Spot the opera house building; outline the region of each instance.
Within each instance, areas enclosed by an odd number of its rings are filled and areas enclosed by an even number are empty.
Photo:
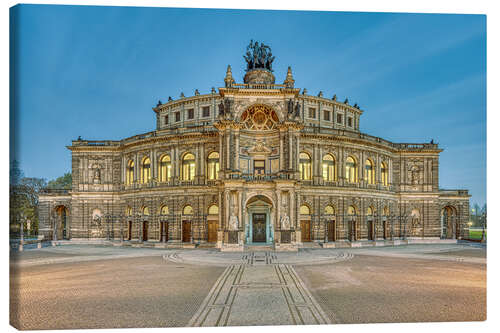
[[[303,247],[351,247],[433,242],[453,242],[468,235],[469,195],[467,190],[447,190],[439,188],[439,155],[443,150],[435,143],[396,143],[360,132],[363,110],[356,104],[319,94],[309,95],[306,90],[296,87],[291,68],[279,75],[285,80],[277,84],[272,65],[274,58],[269,47],[252,41],[245,54],[246,72],[242,83],[237,83],[228,66],[222,87],[201,95],[196,89],[192,95],[157,103],[150,114],[157,120],[153,131],[118,140],[91,141],[79,138],[67,146],[72,155],[72,188],[68,190],[45,190],[39,199],[40,235],[58,242],[113,241],[124,245],[166,247],[213,247],[225,251],[239,251],[258,246],[275,250],[293,251]]]

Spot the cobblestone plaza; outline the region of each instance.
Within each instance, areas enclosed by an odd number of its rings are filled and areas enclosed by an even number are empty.
[[[457,244],[415,245],[395,247],[327,249],[301,249],[296,253],[268,251],[222,252],[215,249],[160,249],[80,245],[57,246],[11,254],[10,317],[11,324],[20,329],[55,329],[257,325],[330,324],[401,322],[478,321],[486,320],[486,250],[484,245]]]

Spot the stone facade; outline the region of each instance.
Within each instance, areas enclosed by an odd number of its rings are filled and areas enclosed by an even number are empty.
[[[283,84],[275,84],[275,78],[271,71],[264,69],[248,70],[243,84],[236,84],[228,67],[223,87],[204,95],[195,92],[195,96],[160,103],[153,109],[157,122],[157,130],[117,141],[74,140],[68,148],[72,154],[72,189],[68,191],[46,191],[40,198],[40,232],[50,239],[110,239],[153,244],[203,244],[227,250],[240,250],[250,244],[266,244],[280,250],[293,250],[310,242],[330,246],[347,246],[359,243],[384,243],[406,240],[460,239],[468,234],[469,196],[467,190],[439,190],[439,155],[442,150],[434,143],[409,144],[391,142],[359,132],[360,119],[363,112],[357,105],[317,96],[312,96],[296,88],[290,67]]]

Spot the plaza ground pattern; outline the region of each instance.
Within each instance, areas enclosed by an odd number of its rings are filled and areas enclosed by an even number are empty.
[[[479,321],[486,320],[486,249],[484,244],[454,244],[348,249],[302,249],[297,253],[262,251],[222,253],[212,249],[164,249],[69,245],[11,253],[10,278],[10,322],[18,329],[52,329],[259,325],[292,324],[314,324],[404,322]]]

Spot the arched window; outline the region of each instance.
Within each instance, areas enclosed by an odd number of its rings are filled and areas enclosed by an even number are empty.
[[[307,205],[303,205],[301,206],[300,207],[300,215],[310,215],[310,210],[308,206]]]
[[[141,169],[141,183],[144,183],[142,184],[149,182],[151,178],[151,163],[149,158],[147,157],[145,157],[142,162]]]
[[[353,206],[349,206],[348,209],[347,214],[348,212],[348,215],[352,216],[356,215],[356,208]]]
[[[370,217],[372,217],[374,214],[374,209],[372,207],[368,207],[366,211],[366,215]]]
[[[386,216],[386,217],[390,215],[390,209],[386,206],[384,206],[383,211],[383,215]]]
[[[185,154],[182,160],[182,176],[184,181],[187,181],[194,180],[196,167],[195,164],[195,157],[192,153],[188,153],[186,154]]]
[[[188,205],[186,205],[183,210],[183,215],[193,215],[193,210],[192,206]]]
[[[208,215],[218,215],[219,213],[219,209],[217,205],[211,205],[208,209]]]
[[[367,182],[369,184],[373,184],[375,183],[374,176],[374,170],[373,163],[371,160],[367,159],[365,162],[365,182]]]
[[[128,206],[125,211],[126,216],[130,216],[128,217],[132,216],[132,214],[133,212],[131,207],[129,206]]]
[[[129,160],[127,164],[126,173],[126,184],[129,185],[133,183],[134,177],[134,162],[133,160]]]
[[[164,155],[160,158],[159,167],[159,181],[162,182],[166,182],[170,180],[171,176],[171,160],[169,155]]]
[[[324,214],[327,215],[333,215],[335,214],[335,210],[333,206],[329,205],[325,207]]]
[[[322,166],[322,170],[323,180],[326,181],[335,181],[336,177],[335,172],[335,162],[334,158],[331,154],[327,154],[323,157]]]
[[[213,152],[208,155],[207,160],[207,176],[209,180],[214,180],[218,178],[219,168],[219,153],[217,152]]]
[[[162,207],[161,205],[160,211],[160,215],[167,215],[169,214],[169,210],[167,205],[163,205]]]
[[[347,182],[352,183],[358,182],[357,181],[358,177],[357,176],[357,165],[355,160],[353,157],[349,156],[346,160],[346,178]]]
[[[148,207],[146,205],[144,208],[143,206],[142,213],[143,215],[148,216],[150,215],[150,212]]]
[[[383,186],[388,186],[388,170],[387,166],[385,162],[382,162],[381,167],[381,181]]]
[[[311,173],[312,169],[311,160],[310,156],[307,153],[301,152],[299,156],[299,169],[301,180],[311,180]]]

